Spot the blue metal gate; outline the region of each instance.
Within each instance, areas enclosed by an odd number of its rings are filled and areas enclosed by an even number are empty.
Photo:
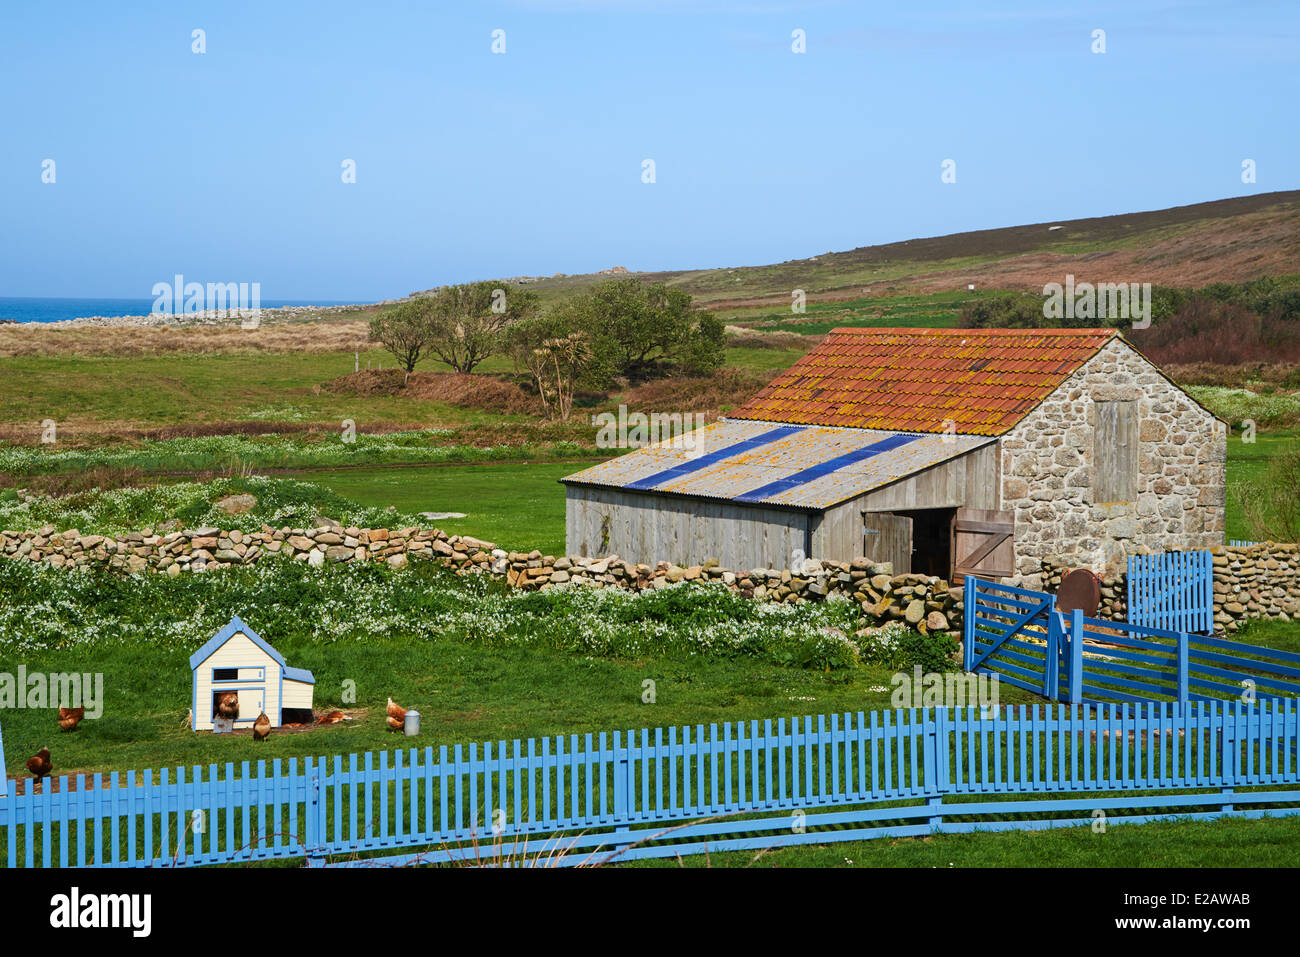
[[[1222,700],[1237,698],[1246,701],[1300,696],[1300,653],[1132,622],[1092,619],[1075,610],[1068,618],[1055,609],[1052,595],[966,577],[964,597],[964,665],[967,672],[996,674],[1000,680],[1054,700],[1073,702],[1118,702]]]
[[[1128,558],[1127,583],[1127,621],[1139,625],[1206,635],[1213,634],[1213,589],[1212,556],[1208,550],[1132,556]]]

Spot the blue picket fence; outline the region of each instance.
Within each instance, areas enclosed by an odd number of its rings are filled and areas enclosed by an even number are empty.
[[[1127,619],[1134,624],[1190,633],[1212,634],[1214,630],[1213,611],[1213,570],[1211,553],[1207,550],[1129,556],[1127,566],[1126,586],[1127,598]]]
[[[967,672],[997,674],[999,679],[1054,700],[1074,702],[1110,702],[1177,701],[1284,698],[1300,695],[1300,654],[1222,638],[1137,624],[1088,618],[1077,611],[1067,617],[1057,611],[1051,594],[966,577],[964,589],[964,662]]]
[[[1100,813],[1116,824],[1167,818],[1300,813],[1297,700],[1280,701],[1020,706],[984,714],[975,709],[917,709],[771,720],[555,738],[264,762],[84,776],[10,788],[0,799],[0,858],[7,866],[168,867],[303,858],[313,865],[382,866],[469,861],[524,866],[567,865],[942,832],[1043,828],[1091,824]]]

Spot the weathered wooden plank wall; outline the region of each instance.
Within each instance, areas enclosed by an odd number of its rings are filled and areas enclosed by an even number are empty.
[[[797,554],[806,552],[809,523],[817,518],[813,513],[698,499],[689,499],[589,487],[567,487],[566,544],[570,556],[599,557],[615,554],[626,560],[652,565],[661,560],[683,565],[699,564],[712,557],[728,569],[788,568]]]

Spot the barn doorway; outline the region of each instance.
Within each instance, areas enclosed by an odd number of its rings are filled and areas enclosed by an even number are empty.
[[[912,524],[912,553],[909,567],[906,571],[947,579],[951,569],[952,523],[956,513],[956,508],[933,508],[894,512],[894,514],[910,519]]]
[[[916,573],[946,578],[951,568],[951,535],[956,508],[934,508],[885,512],[863,512],[863,554],[874,561],[892,563],[895,574]]]

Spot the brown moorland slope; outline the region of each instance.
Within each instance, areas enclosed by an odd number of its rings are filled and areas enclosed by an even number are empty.
[[[680,286],[716,312],[741,311],[788,305],[791,288],[804,288],[810,301],[844,301],[870,295],[912,294],[965,288],[971,282],[980,288],[1037,289],[1072,272],[1079,281],[1138,281],[1156,284],[1198,286],[1217,281],[1244,281],[1262,276],[1300,273],[1300,190],[1265,193],[1157,210],[966,232],[863,247],[770,265],[634,273],[642,279]],[[589,274],[535,280],[529,285],[546,301],[575,293],[609,276]]]
[[[1149,282],[1162,285],[1199,286],[1218,281],[1240,282],[1268,275],[1300,274],[1300,190],[1259,194],[1146,212],[991,229],[889,243],[764,266],[634,273],[645,281],[665,282],[688,290],[702,306],[730,315],[788,307],[791,289],[805,289],[808,300],[827,302],[966,289],[971,282],[981,289],[1036,290],[1071,273],[1080,281]],[[102,328],[77,324],[0,326],[0,357],[55,355],[109,356],[278,352],[349,352],[366,350],[367,317],[374,307],[334,318],[269,325],[251,332],[232,326]],[[528,281],[546,305],[584,290],[610,275],[588,274]]]

